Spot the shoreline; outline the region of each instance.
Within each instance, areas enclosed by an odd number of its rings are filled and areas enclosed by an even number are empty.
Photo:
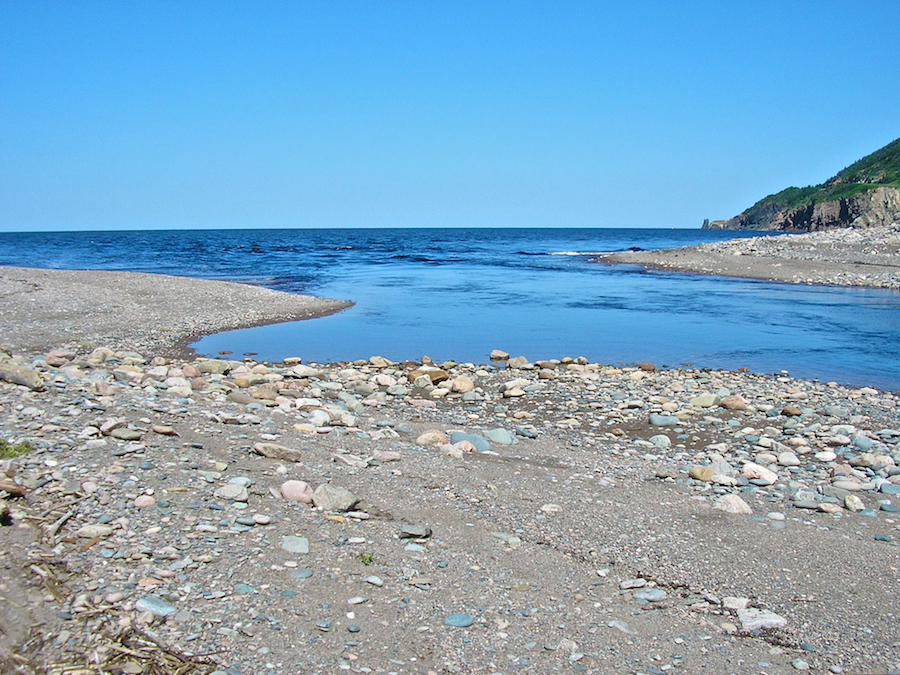
[[[593,259],[597,263],[615,265],[628,264],[656,270],[732,277],[798,284],[865,287],[889,289],[900,289],[900,226],[878,228],[831,230],[800,234],[786,234],[736,239],[690,247],[652,251],[629,251],[599,256]]]
[[[328,672],[346,667],[376,671],[497,673],[496,652],[527,659],[534,672],[555,672],[576,663],[597,674],[668,666],[688,672],[760,672],[734,664],[770,662],[775,672],[792,672],[800,659],[818,672],[833,666],[864,672],[896,670],[895,573],[900,497],[900,396],[887,392],[735,371],[606,366],[581,360],[505,360],[507,366],[391,362],[382,358],[325,365],[228,359],[173,360],[100,348],[0,360],[34,386],[0,380],[0,439],[35,448],[23,457],[0,461],[0,480],[22,496],[5,498],[12,527],[0,527],[0,581],[5,595],[22,599],[0,607],[0,666],[17,655],[49,672],[96,657],[111,663],[122,647],[149,659],[154,656],[134,636],[154,635],[178,654],[211,654],[217,669],[246,673]],[[42,623],[42,639],[29,638],[27,628]]]
[[[55,348],[73,348],[86,341],[99,345],[169,357],[189,358],[196,355],[188,345],[200,337],[225,331],[278,323],[324,317],[353,306],[352,302],[292,294],[240,283],[145,273],[81,270],[58,270],[0,266],[0,341],[13,351],[33,354]]]

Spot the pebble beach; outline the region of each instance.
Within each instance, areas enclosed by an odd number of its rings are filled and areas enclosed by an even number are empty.
[[[857,286],[896,289],[900,287],[900,225],[861,229],[836,229],[805,233],[736,239],[690,247],[653,251],[630,251],[600,256],[596,261],[611,264],[635,264],[654,269],[757,279],[790,283],[841,286]]]
[[[0,661],[9,672],[104,672],[259,673],[546,673],[558,671],[644,673],[900,672],[900,630],[896,621],[900,488],[900,425],[896,393],[792,378],[786,375],[634,364],[620,368],[565,354],[533,360],[495,350],[489,363],[393,362],[375,355],[347,363],[308,363],[301,354],[273,364],[225,355],[209,360],[186,352],[185,339],[203,332],[326,313],[346,305],[231,284],[115,273],[73,273],[4,268],[0,377],[0,433],[10,456],[0,462],[3,543],[0,561]],[[32,293],[89,303],[76,321],[48,303],[25,304]],[[109,302],[99,289],[128,289],[133,305]]]

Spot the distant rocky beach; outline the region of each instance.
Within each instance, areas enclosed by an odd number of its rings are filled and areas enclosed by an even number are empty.
[[[887,227],[874,227],[862,229],[834,229],[801,234],[790,234],[737,239],[691,247],[654,251],[631,251],[599,256],[597,262],[612,264],[632,264],[660,270],[739,277],[791,283],[900,289],[900,224]]]
[[[338,309],[340,302],[295,299],[240,285],[140,275],[47,272],[6,268],[2,281],[4,354],[0,354],[0,513],[0,636],[0,663],[11,672],[148,672],[274,674],[342,670],[361,673],[632,672],[887,672],[900,670],[896,567],[900,521],[900,398],[891,392],[756,373],[634,364],[618,368],[563,354],[534,361],[496,351],[488,364],[389,360],[379,357],[337,364],[307,363],[301,355],[272,364],[241,358],[200,359],[182,351],[186,334]],[[781,237],[732,243],[771,252]]]

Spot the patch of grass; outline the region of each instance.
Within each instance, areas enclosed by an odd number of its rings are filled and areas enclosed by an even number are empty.
[[[34,449],[27,442],[21,442],[15,445],[6,440],[0,439],[0,459],[10,459],[26,455]]]
[[[356,560],[362,564],[367,566],[373,563],[374,559],[374,555],[371,553],[365,553],[356,555]]]

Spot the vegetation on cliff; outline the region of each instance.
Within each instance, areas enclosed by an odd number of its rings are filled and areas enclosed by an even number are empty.
[[[762,199],[731,220],[705,223],[704,227],[712,229],[745,229],[803,231],[846,226],[867,226],[888,224],[900,218],[897,204],[900,199],[900,138],[850,165],[822,184],[804,187],[790,187]]]
[[[900,187],[900,138],[850,165],[822,184],[803,188],[791,187],[766,197],[743,212],[747,214],[764,206],[774,206],[778,209],[796,209],[816,202],[835,201],[879,187]]]

